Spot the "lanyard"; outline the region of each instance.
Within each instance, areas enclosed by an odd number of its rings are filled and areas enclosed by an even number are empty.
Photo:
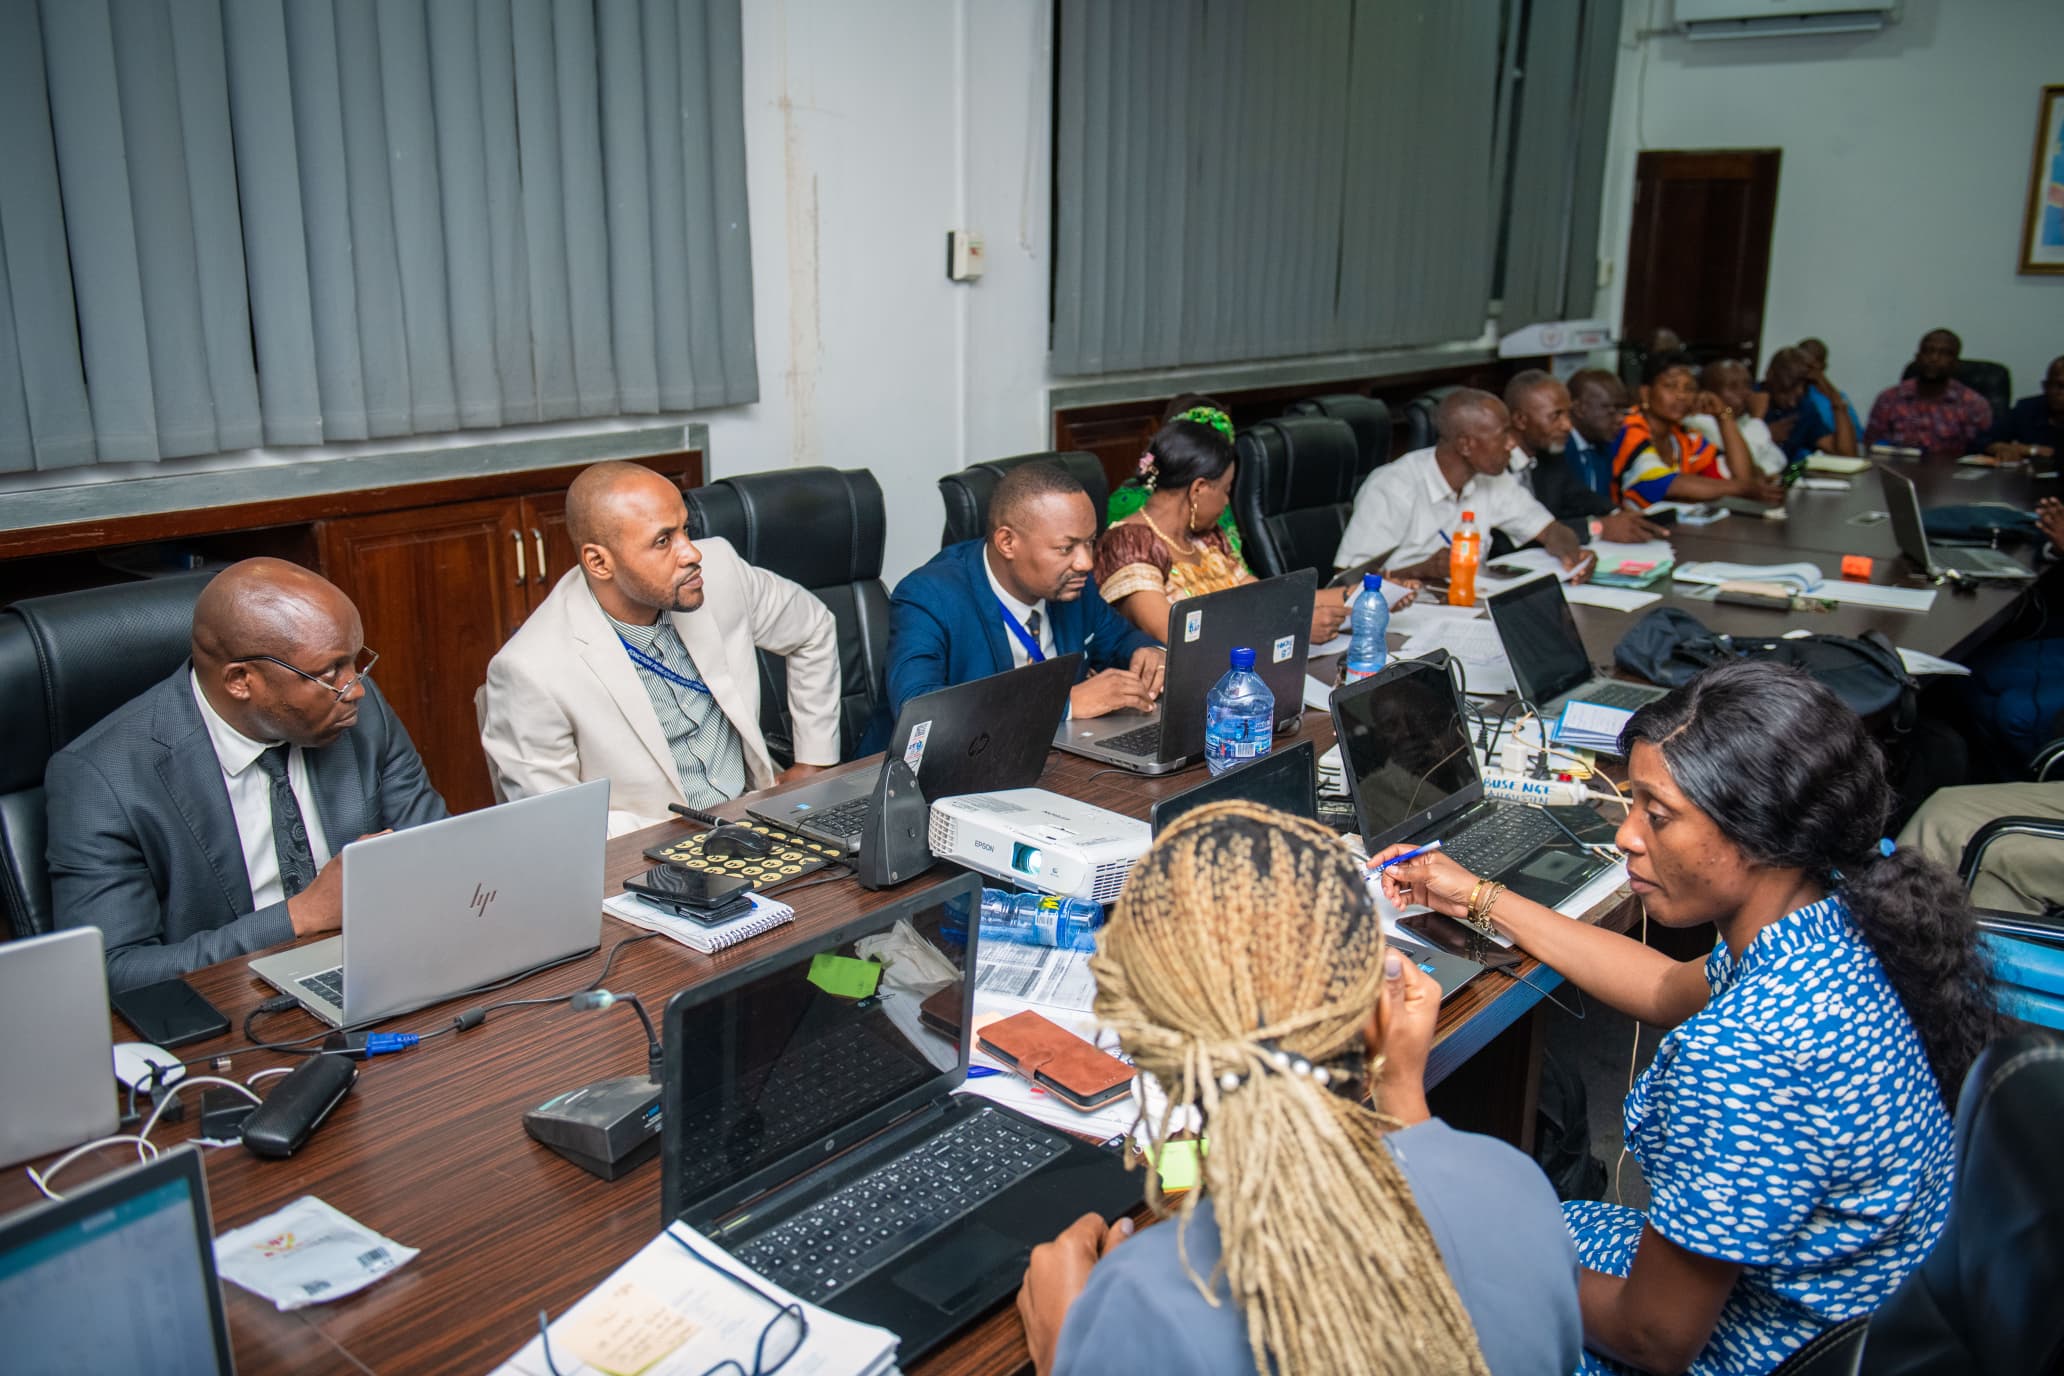
[[[714,697],[711,691],[704,683],[684,676],[654,657],[640,650],[619,633],[619,639],[634,664],[677,686]]]
[[[1027,652],[1031,662],[1044,662],[1045,657],[1038,640],[1029,631],[1011,612],[999,596],[996,601],[1004,623]]]

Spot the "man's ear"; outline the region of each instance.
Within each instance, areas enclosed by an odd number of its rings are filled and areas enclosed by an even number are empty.
[[[586,573],[593,578],[604,580],[613,579],[613,562],[607,548],[591,542],[580,546],[578,553],[579,562]]]
[[[999,555],[1006,559],[1011,559],[1014,555],[1018,542],[1018,535],[1014,528],[1007,526],[998,526],[989,537],[989,542]]]
[[[221,671],[221,682],[225,691],[234,699],[240,702],[248,702],[252,696],[251,669],[249,665],[240,662],[227,665]]]

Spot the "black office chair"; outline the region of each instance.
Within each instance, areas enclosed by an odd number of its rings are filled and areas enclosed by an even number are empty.
[[[684,492],[692,534],[725,538],[745,561],[799,583],[825,603],[837,624],[841,663],[840,751],[843,760],[882,749],[887,735],[888,592],[881,580],[886,530],[883,494],[871,471],[811,467],[729,477]],[[793,728],[787,700],[784,658],[760,652],[761,726],[771,754],[784,766],[793,762]]]
[[[1057,463],[1079,479],[1095,508],[1098,535],[1105,527],[1110,486],[1100,460],[1095,455],[1077,450],[1030,453],[981,462],[937,480],[946,511],[941,548],[987,535],[987,509],[996,488],[1006,473],[1020,465],[1039,462]]]
[[[1350,393],[1325,395],[1296,401],[1286,410],[1285,415],[1317,415],[1342,420],[1353,430],[1358,449],[1357,474],[1358,481],[1391,458],[1392,418],[1388,407],[1382,400]]]
[[[1960,359],[1954,373],[1955,378],[1985,398],[1991,408],[1995,426],[2004,424],[2012,408],[2013,400],[2010,370],[2005,365],[1985,360]],[[1917,365],[1910,361],[1902,371],[1902,380],[1914,377]]]
[[[1411,400],[1402,410],[1406,432],[1405,452],[1410,453],[1433,445],[1438,438],[1435,419],[1440,403],[1445,397],[1460,389],[1455,384],[1430,389]]]
[[[2055,1300],[2064,1283],[2064,1180],[2054,1167],[2054,1125],[2064,1113],[2064,1042],[2040,1032],[2006,1036],[1982,1051],[1964,1081],[1956,1117],[1956,1175],[1949,1219],[1930,1254],[1874,1314],[1837,1324],[1786,1360],[1772,1376],[1988,1376],[2057,1371],[2064,1360],[2064,1309]]]
[[[6,747],[0,751],[0,900],[11,937],[50,932],[54,922],[46,858],[47,825],[43,782],[50,756],[178,667],[190,654],[193,604],[212,573],[177,575],[22,600],[0,611],[0,722],[6,723]]]
[[[1330,575],[1359,480],[1355,433],[1345,421],[1319,416],[1297,416],[1265,421],[1239,432],[1235,442],[1237,462],[1233,502],[1248,564],[1263,578],[1308,568],[1317,570],[1322,581]]]

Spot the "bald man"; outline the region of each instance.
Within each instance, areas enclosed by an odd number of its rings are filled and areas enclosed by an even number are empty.
[[[195,605],[190,661],[51,757],[46,776],[49,868],[58,927],[100,927],[112,990],[169,979],[208,964],[342,926],[341,866],[336,853],[362,835],[419,825],[448,815],[404,729],[376,688],[357,610],[338,588],[306,569],[277,560],[253,559],[229,567],[208,584]]]
[[[614,835],[669,819],[669,803],[708,808],[744,792],[815,772],[839,761],[841,665],[835,620],[823,603],[797,584],[744,562],[723,538],[690,539],[684,498],[675,483],[640,465],[608,461],[583,470],[568,490],[567,523],[578,561],[491,662],[481,700],[482,741],[502,795],[518,799],[599,777],[611,781],[609,831]],[[759,650],[784,657],[796,764],[778,773],[761,731]]]
[[[1574,533],[1547,510],[1509,469],[1515,441],[1509,413],[1498,397],[1466,387],[1444,397],[1436,416],[1437,444],[1405,455],[1375,471],[1362,483],[1334,562],[1341,569],[1379,559],[1391,578],[1447,578],[1450,534],[1460,525],[1463,511],[1473,512],[1479,531],[1501,530],[1515,546],[1539,542],[1581,581],[1590,572],[1591,558]]]

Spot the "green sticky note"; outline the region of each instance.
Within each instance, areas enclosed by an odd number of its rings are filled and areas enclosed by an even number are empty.
[[[1208,1148],[1208,1139],[1184,1139],[1164,1142],[1157,1163],[1161,1190],[1171,1192],[1195,1188],[1200,1182],[1202,1157]]]
[[[828,994],[856,1000],[872,996],[877,991],[882,967],[873,961],[821,953],[813,957],[807,976],[808,981]]]

